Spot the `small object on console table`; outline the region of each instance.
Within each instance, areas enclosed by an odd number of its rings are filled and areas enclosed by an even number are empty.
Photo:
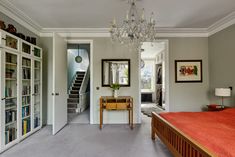
[[[221,111],[225,109],[225,108],[229,108],[226,106],[225,106],[214,104],[209,104],[211,105],[207,105],[208,112],[209,111]]]

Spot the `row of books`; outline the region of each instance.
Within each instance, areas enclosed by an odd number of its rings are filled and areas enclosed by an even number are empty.
[[[23,58],[22,61],[22,65],[25,66],[31,66],[31,60],[29,59]]]
[[[6,124],[12,122],[16,121],[17,115],[17,111],[15,110],[6,110],[5,113],[5,122]]]
[[[31,128],[30,130],[31,126],[30,128],[30,119],[24,119],[26,120],[22,120],[22,135],[24,135],[28,133],[29,131],[30,133]]]
[[[24,43],[22,45],[22,51],[26,53],[30,54],[31,49],[30,51],[31,48],[30,45],[28,45]]]
[[[23,118],[30,115],[30,106],[24,106],[26,107],[22,107],[22,118]]]
[[[12,69],[6,68],[5,73],[5,77],[8,78],[16,78],[16,73],[17,75],[16,69]]]
[[[22,69],[22,78],[25,79],[31,79],[31,69]]]
[[[29,105],[30,103],[30,97],[22,97],[22,106]]]
[[[22,95],[26,95],[30,94],[30,85],[23,85],[22,90]]]
[[[16,128],[12,127],[11,128],[7,128],[5,131],[5,144],[7,144],[12,141],[16,139]]]
[[[6,105],[11,104],[16,104],[17,100],[17,98],[13,98],[15,99],[6,99],[5,101]]]
[[[6,53],[6,62],[16,64],[17,62],[17,60],[16,55],[11,55],[13,54]]]
[[[39,117],[35,117],[34,122],[34,128],[37,128],[40,124],[40,118]]]
[[[5,97],[12,97],[12,89],[7,87],[5,89]]]

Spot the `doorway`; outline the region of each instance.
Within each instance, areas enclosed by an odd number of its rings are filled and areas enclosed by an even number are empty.
[[[90,55],[91,45],[88,43],[72,43],[74,44],[69,43],[67,46],[67,69],[68,73],[67,75],[68,79],[67,84],[68,88],[67,92],[68,92],[67,108],[68,114],[68,122],[71,123],[76,123],[89,124],[90,122],[90,68]]]
[[[147,116],[151,116],[151,112],[155,112],[159,113],[161,112],[168,111],[169,107],[169,101],[168,97],[169,93],[168,88],[169,83],[168,72],[168,41],[158,41],[153,43],[149,42],[145,42],[143,43],[141,48],[140,65],[140,82],[141,108],[141,112]]]

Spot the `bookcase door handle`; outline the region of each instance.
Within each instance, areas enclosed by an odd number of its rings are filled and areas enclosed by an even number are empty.
[[[52,96],[59,96],[59,93],[52,93]]]
[[[1,100],[6,100],[6,98],[2,98]]]
[[[2,38],[2,40],[7,40],[4,38]]]

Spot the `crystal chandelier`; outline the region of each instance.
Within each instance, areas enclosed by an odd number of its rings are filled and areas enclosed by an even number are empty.
[[[140,15],[138,10],[136,6],[135,0],[128,0],[129,5],[130,3],[130,8],[127,12],[126,17],[121,26],[122,27],[118,27],[115,18],[111,24],[110,32],[111,34],[112,41],[117,41],[124,44],[137,44],[139,48],[141,44],[143,42],[152,42],[157,39],[156,38],[156,26],[155,21],[153,18],[153,12],[152,12],[149,20],[145,19],[144,11],[144,7],[142,10],[142,14]]]

